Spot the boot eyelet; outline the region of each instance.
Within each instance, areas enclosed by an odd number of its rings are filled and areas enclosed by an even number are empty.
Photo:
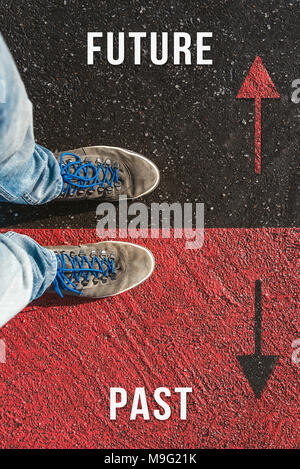
[[[84,280],[81,282],[82,286],[87,286],[89,282],[86,280]]]

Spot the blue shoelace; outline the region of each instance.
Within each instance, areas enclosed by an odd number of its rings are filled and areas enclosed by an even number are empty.
[[[76,193],[81,194],[86,190],[91,193],[97,188],[99,191],[103,191],[105,186],[112,189],[114,183],[119,188],[118,170],[115,166],[114,168],[109,164],[103,164],[99,161],[97,166],[88,161],[82,161],[80,157],[73,153],[65,152],[61,154],[60,163],[60,169],[64,184],[62,195],[75,195]],[[67,155],[72,156],[75,160],[68,160],[67,162],[63,162],[63,158]]]
[[[66,290],[80,294],[84,294],[77,287],[79,282],[86,286],[91,276],[93,276],[93,281],[95,285],[99,281],[105,283],[108,276],[115,280],[114,263],[114,258],[105,256],[98,257],[97,255],[93,255],[90,259],[85,255],[71,255],[65,252],[56,253],[57,261],[57,273],[52,286],[62,299],[63,297],[62,290]],[[71,266],[65,265],[68,260]]]

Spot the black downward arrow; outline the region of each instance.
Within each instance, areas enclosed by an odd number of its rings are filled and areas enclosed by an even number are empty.
[[[239,355],[236,357],[240,364],[246,377],[247,378],[256,398],[260,397],[262,392],[266,385],[268,380],[279,357],[274,355],[262,355],[261,350],[261,324],[262,320],[261,295],[261,280],[257,280],[255,284],[255,353],[252,355]]]

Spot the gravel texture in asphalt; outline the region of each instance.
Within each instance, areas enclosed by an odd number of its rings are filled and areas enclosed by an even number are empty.
[[[37,142],[53,150],[100,144],[124,147],[141,153],[153,160],[161,170],[161,182],[156,191],[145,198],[144,202],[205,202],[205,226],[210,227],[254,227],[299,226],[299,203],[298,180],[300,106],[291,101],[292,83],[299,75],[299,1],[205,1],[183,2],[179,0],[120,1],[62,0],[45,2],[41,0],[6,1],[0,4],[1,30],[16,61],[34,107],[35,134]],[[145,39],[142,46],[142,65],[133,65],[133,41],[126,40],[124,64],[117,66],[107,64],[105,38],[101,40],[103,55],[96,55],[94,65],[87,65],[87,31],[114,32],[145,31],[168,32],[170,41],[169,60],[165,66],[151,64],[149,40]],[[95,227],[97,203],[57,203],[41,207],[25,207],[1,204],[1,227]],[[280,95],[280,99],[267,99],[262,101],[262,175],[254,173],[254,100],[239,100],[236,96],[257,54],[261,57]],[[173,65],[172,35],[176,30],[192,34],[192,65]],[[196,65],[195,40],[197,31],[212,31],[213,37],[209,42],[212,50],[206,54],[213,59],[213,65]]]

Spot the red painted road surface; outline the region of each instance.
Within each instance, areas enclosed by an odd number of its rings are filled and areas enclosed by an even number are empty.
[[[0,446],[6,448],[296,448],[299,441],[299,367],[291,361],[292,343],[299,335],[296,304],[299,298],[297,270],[297,231],[292,229],[206,229],[204,247],[198,251],[186,251],[183,240],[136,240],[152,250],[156,259],[156,269],[151,279],[141,286],[118,297],[97,301],[86,301],[69,297],[62,301],[56,296],[46,295],[32,304],[0,330],[0,338],[7,342],[7,362],[0,365]],[[166,421],[158,421],[152,416],[147,423],[139,416],[136,421],[129,421],[130,407],[120,410],[116,421],[109,421],[109,387],[120,386],[127,390],[131,401],[135,387],[145,386],[151,411],[156,407],[151,395],[157,387],[165,386],[171,389],[181,386],[193,386],[193,395],[188,398],[187,421],[179,421],[179,395],[172,395],[169,401],[173,406],[172,417]],[[236,359],[236,355],[253,353],[254,347],[254,281],[262,278],[262,353],[280,355],[279,360],[260,399],[256,399]],[[23,230],[43,245],[98,241],[93,230]]]

